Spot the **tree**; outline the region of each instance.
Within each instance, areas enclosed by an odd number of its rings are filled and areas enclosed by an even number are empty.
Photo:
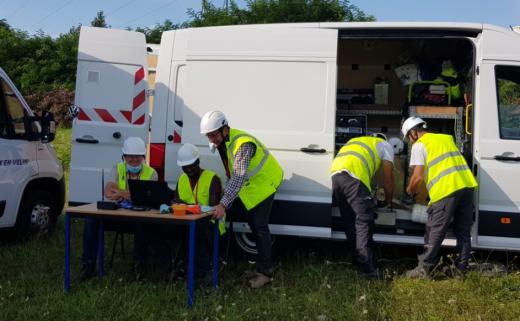
[[[101,9],[101,11],[98,11],[95,17],[91,22],[91,26],[96,27],[107,28],[111,28],[109,27],[111,26],[107,25],[104,13]]]
[[[220,8],[207,1],[203,2],[201,11],[196,11],[192,9],[188,10],[188,14],[191,19],[188,24],[193,27],[241,24],[274,23],[312,22],[351,21],[374,21],[375,17],[367,14],[356,6],[352,4],[347,0],[247,0],[246,8],[242,9],[237,5],[235,1],[231,0],[228,6]]]
[[[188,26],[185,24],[175,24],[171,22],[171,21],[167,19],[161,24],[156,24],[153,28],[143,27],[137,27],[135,31],[144,33],[146,37],[146,42],[149,43],[156,43],[156,44],[160,43],[161,35],[162,37],[162,32],[177,29]]]

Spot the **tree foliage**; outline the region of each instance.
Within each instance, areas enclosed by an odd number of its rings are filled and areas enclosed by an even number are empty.
[[[374,21],[375,17],[367,14],[349,1],[345,0],[247,0],[244,10],[238,6],[235,1],[231,0],[227,7],[218,7],[208,1],[204,1],[201,10],[197,11],[191,9],[187,12],[191,19],[189,25],[193,27],[242,24],[275,23],[318,22],[364,21]]]
[[[11,27],[6,20],[0,20],[0,66],[5,70],[21,91],[25,94],[57,90],[73,90],[75,85],[75,79],[80,26],[74,26],[69,31],[54,38],[40,31],[33,35]],[[201,11],[188,10],[189,20],[178,25],[169,20],[157,24],[153,27],[139,27],[135,29],[144,33],[148,43],[159,43],[162,32],[179,28],[242,24],[330,21],[370,21],[375,20],[373,16],[367,14],[346,0],[247,0],[245,8],[240,8],[234,0],[230,0],[229,5],[225,7],[218,7],[208,1],[204,1]],[[91,22],[91,26],[110,28],[103,11],[99,11]]]

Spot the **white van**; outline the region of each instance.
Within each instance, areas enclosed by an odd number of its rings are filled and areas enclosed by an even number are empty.
[[[520,35],[497,26],[469,23],[372,22],[368,23],[315,23],[233,26],[185,29],[164,32],[162,37],[154,92],[146,89],[146,47],[144,35],[128,31],[82,27],[80,36],[75,103],[81,110],[73,125],[70,201],[78,203],[93,202],[100,199],[102,170],[106,172],[120,159],[120,146],[127,136],[139,136],[150,142],[149,162],[171,186],[175,186],[180,170],[175,160],[178,147],[185,142],[196,144],[201,151],[202,166],[216,171],[225,178],[220,158],[209,151],[207,138],[198,132],[201,115],[216,108],[226,113],[232,127],[245,130],[261,140],[279,161],[284,171],[284,180],[276,196],[270,223],[272,234],[345,239],[338,209],[333,204],[329,169],[336,151],[352,135],[385,132],[388,137],[398,137],[402,120],[409,115],[424,117],[432,131],[452,134],[481,185],[475,194],[475,221],[472,232],[473,248],[520,250],[520,193],[515,182],[520,176]],[[423,244],[424,225],[412,215],[415,209],[397,201],[403,195],[408,171],[406,151],[395,158],[396,212],[380,214],[375,231],[375,241],[390,243]],[[445,62],[454,66],[459,86],[466,99],[449,95],[452,84],[427,83],[440,72],[437,68]],[[254,251],[245,219],[233,224],[239,245],[246,251]],[[147,112],[147,97],[154,93],[153,121],[150,126]],[[452,234],[443,243],[450,246],[456,244]]]
[[[63,209],[65,197],[65,189],[63,171],[61,163],[57,158],[54,150],[50,143],[54,139],[55,131],[55,126],[52,114],[41,117],[35,116],[20,93],[4,71],[0,67],[0,213],[0,230],[14,227],[23,234],[30,232],[41,234],[45,234],[54,228],[58,216]]]

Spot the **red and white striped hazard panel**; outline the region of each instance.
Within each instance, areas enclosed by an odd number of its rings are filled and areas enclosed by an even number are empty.
[[[141,67],[134,73],[134,95],[131,110],[112,110],[102,107],[95,107],[91,108],[79,107],[78,119],[84,121],[94,121],[112,123],[129,123],[137,125],[143,124],[145,120],[148,107],[146,103],[146,82],[144,81],[145,75],[145,71],[143,67]]]

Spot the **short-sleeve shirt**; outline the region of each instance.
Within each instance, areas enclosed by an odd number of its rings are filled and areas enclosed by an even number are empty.
[[[421,166],[425,165],[426,160],[427,156],[427,152],[423,143],[419,142],[416,143],[412,145],[412,146],[410,158],[410,162],[409,166]]]

